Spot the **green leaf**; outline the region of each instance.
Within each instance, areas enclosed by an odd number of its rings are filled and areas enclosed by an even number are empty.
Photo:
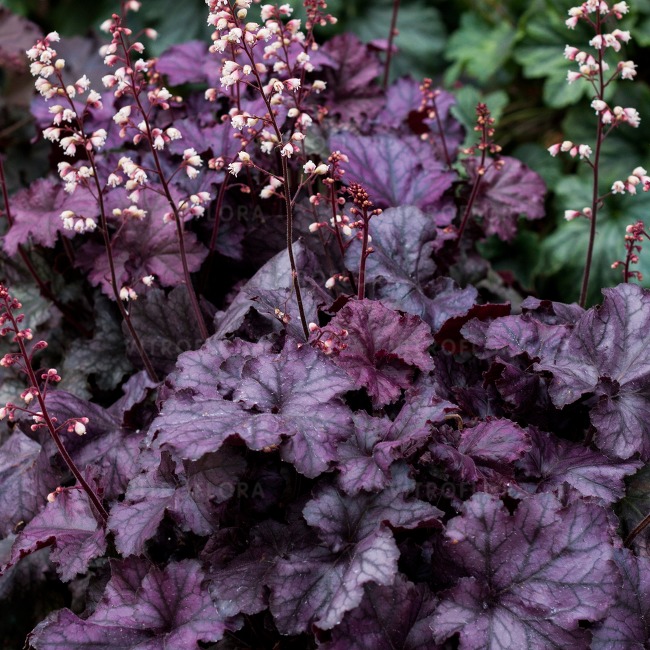
[[[504,21],[492,26],[473,13],[468,12],[462,15],[460,27],[450,37],[447,46],[445,58],[457,65],[453,69],[453,76],[448,72],[445,76],[445,82],[450,85],[463,73],[483,84],[487,83],[496,73],[502,70],[504,65],[510,56],[512,47],[515,41],[516,31],[513,26]]]
[[[567,83],[567,72],[575,68],[575,64],[566,60],[563,54],[566,43],[584,47],[584,39],[567,29],[564,21],[566,14],[553,7],[549,7],[548,10],[536,12],[526,24],[513,53],[514,59],[522,66],[524,76],[528,78],[545,78],[543,93],[544,102],[548,106],[556,108],[564,107],[575,103],[583,96],[588,97],[593,94],[593,89],[585,80],[579,80],[571,84]]]
[[[650,194],[642,192],[636,196],[616,195],[607,198],[597,217],[597,231],[590,274],[588,304],[596,304],[602,300],[601,288],[615,286],[622,281],[621,269],[613,270],[610,264],[625,257],[624,239],[626,225],[641,220],[650,227]],[[543,275],[554,280],[565,301],[576,301],[579,296],[588,245],[590,222],[582,217],[569,222],[561,218],[557,230],[541,242]],[[567,209],[581,209],[591,205],[591,186],[590,179],[572,175],[559,182],[556,188],[557,197],[556,206],[560,215]],[[642,286],[647,286],[650,278],[650,245],[646,244],[646,250],[641,252],[639,263],[633,267],[642,273],[645,279]]]
[[[439,11],[423,2],[401,6],[398,15],[397,28],[399,33],[394,42],[398,49],[391,62],[391,79],[409,74],[416,78],[428,75],[435,71],[440,71],[442,59],[439,55],[445,49],[446,29]],[[366,42],[376,39],[388,39],[394,3],[390,0],[382,2],[367,3],[368,11],[348,23],[347,29]]]
[[[478,89],[472,86],[465,86],[452,92],[456,98],[457,102],[450,110],[453,116],[464,126],[466,134],[466,139],[462,146],[462,149],[477,143],[477,134],[474,130],[476,123],[476,107],[479,102],[487,104],[492,116],[495,120],[497,131],[495,136],[498,142],[498,123],[503,111],[509,102],[508,94],[504,91],[497,91],[485,94]]]

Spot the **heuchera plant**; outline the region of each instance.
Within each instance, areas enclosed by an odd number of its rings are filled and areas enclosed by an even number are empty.
[[[305,22],[293,18],[290,5],[262,5],[246,0],[208,0],[212,44],[182,43],[151,60],[127,21],[141,3],[129,0],[103,26],[112,39],[100,49],[107,72],[86,77],[56,50],[65,44],[53,31],[27,51],[39,94],[31,104],[35,121],[51,145],[53,173],[10,195],[0,166],[7,229],[3,241],[8,277],[26,306],[0,285],[5,404],[0,413],[0,597],[9,602],[21,592],[42,598],[25,646],[38,650],[284,647],[341,650],[397,648],[644,648],[650,641],[646,623],[650,585],[647,480],[650,457],[650,293],[630,282],[645,231],[641,223],[628,229],[624,284],[603,290],[603,304],[592,308],[522,295],[481,256],[479,243],[489,235],[512,241],[522,220],[545,216],[542,178],[515,158],[502,154],[488,105],[477,105],[477,144],[461,150],[464,131],[453,115],[454,96],[428,80],[387,82],[399,2],[395,2],[385,60],[350,33],[319,41],[315,29],[335,22],[323,0],[304,0]],[[607,104],[604,48],[620,49],[630,34],[607,26],[625,16],[628,4],[589,1],[569,11],[568,27],[583,21],[594,27],[596,56],[568,47],[566,56],[583,66],[569,80],[585,77],[595,86],[596,148],[566,141],[550,148],[583,158],[594,171],[594,202],[574,215],[590,218],[594,240],[599,203],[600,143],[616,124],[639,122],[637,111]],[[648,178],[639,167],[610,191],[631,193]],[[65,600],[47,600],[59,581],[70,586]],[[613,74],[631,79],[636,65],[624,60]],[[33,321],[50,341],[32,344]]]

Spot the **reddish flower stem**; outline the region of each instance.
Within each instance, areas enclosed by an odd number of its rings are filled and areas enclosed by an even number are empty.
[[[159,379],[154,368],[131,321],[130,316],[124,305],[119,293],[120,289],[117,285],[117,280],[112,245],[109,233],[102,188],[99,181],[97,167],[92,146],[89,146],[84,134],[83,123],[81,117],[76,117],[77,131],[84,136],[84,147],[87,159],[93,171],[92,177],[95,186],[96,198],[99,207],[101,230],[109,266],[110,282],[116,303],[148,375],[151,380],[158,383]],[[74,103],[66,91],[63,95],[72,110],[76,113]],[[61,87],[65,89],[66,87],[60,72],[56,71],[57,78]],[[67,244],[68,255],[71,256],[70,245],[67,239],[63,239],[64,248]]]
[[[15,336],[23,361],[25,371],[28,375],[30,386],[36,389],[36,395],[40,408],[43,420],[59,452],[70,470],[86,493],[100,518],[102,527],[106,525],[108,518],[108,513],[105,509],[100,499],[86,480],[67,451],[50,416],[45,402],[45,398],[33,369],[30,356],[27,351],[22,337]],[[11,299],[5,294],[2,298],[9,319],[16,334],[21,330],[12,310]]]
[[[590,274],[593,256],[593,250],[596,236],[597,218],[597,214],[600,203],[598,187],[599,183],[599,166],[601,150],[601,146],[603,141],[603,123],[599,116],[598,120],[594,155],[594,159],[592,165],[593,176],[592,197],[589,238],[584,271],[579,301],[580,306],[584,308],[587,302]],[[598,49],[599,82],[598,93],[597,97],[601,100],[604,96],[605,88],[605,83],[603,77],[603,48]],[[596,33],[601,34],[601,18],[599,12],[596,12]]]
[[[168,182],[162,169],[158,152],[153,145],[154,140],[149,117],[140,100],[140,90],[136,81],[134,69],[131,64],[128,44],[124,41],[123,32],[119,32],[120,42],[125,58],[127,69],[131,70],[130,76],[132,94],[146,127],[146,137],[154,162],[155,169],[162,187],[164,195],[172,211],[176,228],[185,286],[187,290],[200,334],[203,340],[207,339],[209,335],[196,293],[193,286],[188,264],[184,236],[184,223],[181,217],[177,206],[171,195]]]
[[[281,156],[281,160],[283,180],[283,187],[286,221],[286,245],[291,269],[292,281],[303,331],[306,341],[309,337],[309,331],[305,314],[299,280],[299,274],[293,252],[293,213],[291,201],[291,191],[288,162],[286,156]],[[244,42],[241,47],[249,59],[259,92],[265,104],[271,125],[279,143],[283,141],[282,134],[275,118],[275,114],[268,98],[264,92],[262,80],[256,67],[255,59],[252,52]]]
[[[384,91],[388,88],[388,84],[390,72],[390,67],[392,58],[392,54],[394,39],[397,34],[396,26],[400,5],[400,0],[394,0],[391,21],[385,65],[384,70],[383,82],[382,84]]]

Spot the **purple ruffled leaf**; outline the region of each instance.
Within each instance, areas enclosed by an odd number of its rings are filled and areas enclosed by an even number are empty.
[[[404,528],[439,525],[440,511],[426,502],[408,498],[407,494],[415,489],[415,482],[408,477],[408,467],[402,466],[394,472],[394,479],[388,489],[377,494],[351,497],[343,495],[332,487],[324,488],[319,495],[305,506],[303,514],[308,524],[315,527],[327,548],[314,546],[290,553],[286,559],[279,560],[270,584],[272,593],[270,607],[279,630],[284,634],[295,634],[308,630],[313,625],[323,629],[330,629],[339,624],[344,614],[358,606],[364,594],[363,586],[370,582],[389,586],[397,572],[398,551],[392,534],[386,525]]]
[[[390,480],[390,464],[400,457],[399,444],[395,442],[389,451],[385,447],[382,454],[376,457],[375,452],[376,447],[388,438],[393,423],[387,418],[372,417],[363,411],[353,414],[354,428],[353,434],[339,446],[338,451],[339,458],[337,465],[340,473],[337,479],[339,487],[349,494],[356,494],[362,490],[369,491],[379,490],[387,486]]]
[[[102,647],[114,650],[163,650],[171,648],[197,649],[199,642],[216,642],[222,638],[227,626],[216,610],[206,590],[202,589],[204,576],[199,563],[191,560],[170,563],[163,570],[143,560],[112,561],[112,575],[102,599],[91,616],[84,620],[66,609],[54,612],[31,633],[29,639],[35,650],[48,650],[54,648],[66,648],[73,650]]]
[[[554,404],[560,408],[579,399],[584,393],[595,392],[599,399],[590,412],[591,421],[596,429],[595,442],[606,453],[621,458],[628,458],[638,451],[645,461],[650,457],[650,349],[647,343],[647,333],[650,327],[650,292],[634,284],[624,284],[603,291],[605,298],[602,306],[593,308],[583,314],[576,324],[572,332],[554,354],[535,365],[535,370],[547,370],[554,376],[549,391]]]
[[[436,279],[429,289],[429,293],[433,296],[431,304],[424,319],[431,327],[434,334],[438,333],[443,326],[449,319],[462,316],[468,313],[474,305],[478,296],[478,292],[476,288],[470,285],[462,289],[450,278],[441,277]]]
[[[204,41],[193,40],[181,44],[173,45],[160,55],[156,63],[156,71],[167,76],[170,85],[174,86],[189,83],[199,83],[207,80],[204,68],[211,60],[208,53],[208,49]]]
[[[544,203],[546,188],[540,176],[515,158],[505,156],[501,158],[503,166],[499,171],[494,165],[489,166],[481,179],[477,196],[472,208],[472,216],[482,217],[482,226],[486,235],[496,235],[504,241],[510,241],[516,234],[518,217],[523,214],[530,220],[542,218],[545,214]],[[464,163],[470,178],[470,183],[477,182],[479,158],[468,158]]]
[[[62,211],[69,210],[80,216],[96,218],[98,213],[97,203],[88,190],[78,186],[73,194],[66,193],[62,181],[47,179],[37,179],[28,188],[21,190],[11,197],[11,208],[14,222],[3,239],[3,246],[6,253],[11,256],[15,255],[19,246],[31,242],[53,248],[59,234],[70,238],[75,232],[63,230],[63,222],[60,216]]]
[[[154,536],[166,513],[183,530],[192,531],[199,535],[208,535],[213,532],[217,525],[215,506],[227,500],[234,494],[238,480],[245,468],[245,461],[226,446],[217,453],[206,454],[197,462],[186,462],[184,469],[177,470],[167,451],[163,452],[160,463],[136,477],[129,485],[124,501],[114,505],[110,512],[109,527],[116,535],[116,546],[123,556],[143,553],[145,542]]]
[[[610,526],[606,511],[598,506],[578,501],[563,509],[552,494],[535,495],[521,502],[511,516],[498,498],[478,492],[465,504],[465,513],[449,522],[446,533],[450,542],[447,546],[448,554],[469,577],[462,578],[457,585],[443,594],[432,624],[435,640],[441,642],[459,632],[462,648],[481,648],[485,647],[535,649],[548,648],[549,638],[556,647],[587,647],[587,631],[579,627],[580,620],[598,621],[614,601],[620,589],[618,570],[612,561],[613,551],[610,541]]]
[[[411,78],[399,78],[387,89],[385,106],[376,118],[377,124],[392,129],[421,136],[426,134],[440,160],[444,160],[444,149],[441,142],[440,129],[444,135],[448,155],[453,159],[463,139],[463,129],[459,122],[451,116],[450,108],[456,104],[456,99],[452,94],[442,90],[437,90],[436,103],[437,114],[434,118],[430,118],[427,110],[421,110],[421,104],[423,96],[419,82]]]
[[[530,448],[530,440],[528,434],[516,424],[506,419],[490,420],[459,431],[453,431],[444,426],[439,432],[441,440],[429,447],[431,456],[442,463],[450,473],[460,481],[480,484],[481,489],[492,492],[505,490],[507,479],[512,476],[512,463],[522,457]]]
[[[122,425],[122,414],[118,408],[107,410],[97,404],[89,402],[63,390],[48,392],[46,403],[51,414],[60,422],[83,416],[90,418],[86,428],[86,433],[81,437],[66,431],[62,432],[64,443],[68,452],[79,467],[91,465],[97,468],[105,499],[110,500],[117,498],[123,494],[130,479],[136,474],[140,445],[144,437],[144,433]],[[52,442],[48,437],[46,444],[53,454],[55,449]]]
[[[407,391],[405,402],[394,422],[385,417],[372,417],[363,411],[355,413],[353,417],[355,428],[353,435],[340,445],[338,450],[339,458],[337,465],[340,473],[337,479],[339,485],[347,494],[356,494],[362,490],[375,491],[385,488],[391,479],[390,468],[393,462],[413,452],[426,443],[431,435],[431,424],[444,421],[446,414],[456,409],[455,405],[437,396],[434,389],[423,383]]]
[[[506,316],[499,318],[484,326],[481,338],[477,338],[477,333],[469,327],[461,331],[469,341],[487,350],[496,351],[514,356],[525,353],[532,359],[539,359],[552,358],[563,343],[564,339],[570,334],[571,330],[567,325],[552,325],[546,324],[528,315],[522,316]]]
[[[28,522],[45,507],[47,495],[59,484],[61,478],[51,463],[48,453],[36,442],[30,439],[17,429],[0,448],[0,535],[6,536],[21,522]]]
[[[372,535],[385,523],[397,528],[413,528],[438,524],[443,513],[435,507],[423,501],[405,497],[415,489],[415,482],[408,475],[408,469],[403,463],[393,469],[393,481],[380,493],[349,496],[341,494],[335,487],[324,488],[317,497],[308,502],[302,512],[307,524],[317,529],[320,538],[334,553],[344,549],[350,544]]]
[[[277,561],[288,554],[296,545],[300,545],[300,534],[285,525],[269,520],[253,528],[248,536],[250,543],[249,548],[222,567],[217,568],[211,574],[210,592],[222,616],[232,616],[242,613],[249,615],[255,614],[267,608],[269,603],[267,586],[271,580]]]
[[[175,223],[163,223],[162,216],[170,210],[167,199],[152,190],[144,193],[138,206],[148,213],[142,220],[129,219],[113,242],[113,255],[118,285],[136,286],[144,276],[154,275],[156,282],[165,287],[172,287],[183,283],[184,278]],[[114,300],[110,279],[110,269],[107,255],[103,246],[93,242],[88,242],[79,250],[78,263],[88,274],[88,278],[92,284],[101,286],[104,293]],[[184,239],[187,262],[190,272],[197,271],[207,254],[207,250],[192,232],[185,232]]]
[[[353,383],[329,361],[308,346],[288,342],[280,355],[266,355],[247,361],[242,370],[242,377],[233,395],[235,403],[219,397],[197,399],[182,392],[165,402],[162,413],[152,425],[151,432],[158,431],[154,445],[170,450],[178,458],[197,460],[206,453],[218,450],[229,436],[239,436],[251,449],[261,450],[282,445],[282,457],[295,465],[301,473],[313,477],[326,470],[335,459],[337,442],[348,436],[351,428],[350,413],[336,398],[354,387]]]
[[[218,395],[229,396],[241,379],[243,366],[248,360],[271,352],[272,345],[267,342],[252,343],[238,339],[220,339],[214,336],[206,340],[200,349],[184,353],[179,356],[176,363],[176,370],[167,377],[166,384],[176,391],[188,389],[194,394],[209,397],[214,397]]]
[[[364,593],[364,585],[371,582],[387,586],[391,584],[397,572],[399,553],[392,534],[387,528],[381,528],[372,535],[359,541],[350,551],[342,555],[333,554],[325,548],[317,546],[293,553],[278,562],[270,581],[271,592],[270,609],[277,627],[281,634],[298,634],[312,630],[314,626],[326,630],[331,629],[340,623],[345,613],[355,609],[360,603]]]
[[[638,557],[627,549],[617,549],[613,555],[622,577],[622,584],[616,600],[607,613],[606,619],[595,628],[591,645],[591,650],[613,650],[617,648],[629,650],[641,650],[647,647],[650,637],[650,560],[646,557]]]
[[[355,385],[366,387],[375,407],[383,406],[396,400],[401,390],[410,387],[413,367],[426,371],[433,369],[433,363],[427,349],[434,342],[429,329],[418,317],[399,313],[386,307],[379,302],[367,300],[349,302],[319,333],[312,335],[312,340],[330,337],[339,341],[341,329],[347,331],[347,336],[343,339],[345,347],[332,356],[333,361],[351,377]]]
[[[530,427],[531,440],[533,444],[531,450],[517,463],[517,467],[534,480],[537,491],[552,491],[562,486],[566,482],[586,497],[596,497],[606,504],[614,503],[625,496],[625,477],[635,473],[643,464],[639,461],[616,461],[584,446],[560,439],[553,435]]]
[[[530,449],[530,439],[527,433],[516,424],[506,419],[483,422],[475,426],[463,429],[460,434],[460,441],[458,449],[461,453],[468,455],[475,459],[486,463],[509,464],[522,457],[524,453]]]
[[[91,560],[102,555],[106,549],[106,541],[104,533],[91,509],[87,495],[79,489],[69,488],[58,494],[53,502],[47,504],[46,508],[28,523],[15,540],[8,565],[3,570],[14,564],[25,556],[46,546],[53,546],[49,557],[57,566],[57,571],[61,579],[66,582],[71,580],[78,574],[86,571]]]
[[[574,325],[579,318],[585,313],[585,310],[576,303],[568,304],[550,301],[528,296],[521,304],[522,313],[533,313],[538,320],[546,324],[553,325],[565,324],[566,325]]]
[[[382,301],[386,306],[416,315],[424,320],[432,305],[432,299],[425,294],[423,287],[433,279],[436,267],[432,259],[437,230],[435,220],[415,206],[388,208],[380,215],[374,218],[370,227],[374,252],[369,256],[366,266],[367,278],[372,278],[367,287],[368,295]],[[355,268],[359,261],[360,247],[354,245],[349,247],[346,256],[346,263],[349,268]]]
[[[413,136],[408,137],[386,134],[367,136],[357,135],[348,131],[335,133],[330,139],[330,149],[338,150],[347,155],[349,161],[341,166],[346,170],[345,181],[359,183],[368,191],[371,201],[377,206],[382,208],[407,205],[412,205],[425,209],[433,207],[456,178],[456,174],[445,170],[445,164],[432,156],[430,145]]]
[[[332,640],[319,646],[327,650],[367,650],[371,648],[387,648],[405,650],[436,650],[429,624],[436,605],[435,599],[425,585],[411,583],[398,574],[393,584],[386,586],[369,583],[364,586],[364,596],[359,606],[347,614],[340,625],[332,630]]]
[[[328,106],[330,114],[339,115],[344,122],[352,120],[362,122],[364,118],[373,118],[381,107],[381,89],[373,83],[382,70],[382,65],[375,53],[355,35],[349,32],[329,38],[312,57],[312,62],[319,71],[319,78],[326,81],[327,88],[322,101]]]
[[[297,347],[289,341],[280,355],[266,355],[247,361],[242,370],[242,379],[233,393],[233,400],[243,404],[246,408],[277,415],[285,427],[286,443],[282,445],[281,454],[284,460],[292,463],[300,473],[313,478],[325,470],[337,458],[336,449],[338,441],[346,438],[350,429],[349,412],[343,405],[337,402],[337,397],[355,387],[345,374],[335,369],[328,360],[317,354],[307,346]]]

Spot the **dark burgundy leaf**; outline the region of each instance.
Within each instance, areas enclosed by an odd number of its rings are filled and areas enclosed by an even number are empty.
[[[17,429],[0,448],[0,535],[7,536],[18,524],[30,521],[33,517],[45,507],[47,495],[57,486],[61,479],[60,475],[52,465],[48,454],[39,443],[30,439]]]
[[[334,488],[328,487],[305,506],[303,512],[306,522],[316,528],[327,548],[315,547],[289,553],[287,558],[279,560],[270,584],[272,592],[270,607],[279,630],[285,634],[295,634],[309,629],[312,624],[323,629],[330,629],[339,624],[344,614],[358,606],[363,596],[363,586],[370,582],[388,586],[392,583],[397,571],[397,561],[399,554],[392,535],[385,525],[403,528],[438,525],[440,511],[429,504],[406,496],[415,489],[415,482],[408,477],[408,468],[403,465],[393,470],[393,480],[389,488],[377,494],[351,497],[342,494]]]
[[[377,127],[388,127],[392,129],[421,136],[426,133],[427,141],[431,142],[437,157],[441,160],[445,160],[444,149],[442,145],[440,131],[444,134],[446,148],[449,156],[455,157],[457,150],[463,139],[463,129],[459,122],[452,117],[449,109],[457,102],[452,94],[442,90],[437,90],[436,105],[437,112],[434,117],[430,117],[429,112],[431,108],[421,110],[422,95],[419,82],[411,78],[399,78],[388,89],[386,96],[386,103],[383,109],[376,118]]]
[[[326,650],[367,650],[371,648],[390,648],[394,650],[436,650],[429,624],[437,602],[424,584],[414,585],[398,574],[393,584],[386,586],[369,583],[364,586],[364,596],[359,606],[347,614],[340,625],[332,630],[332,640],[321,645]]]
[[[340,116],[343,121],[363,121],[364,117],[371,118],[381,109],[380,88],[372,84],[383,68],[376,55],[353,34],[348,32],[333,37],[326,41],[312,57],[312,63],[319,69],[319,78],[324,79],[327,84],[324,100],[330,108],[330,112]]]
[[[510,314],[510,304],[505,304],[491,304],[473,305],[467,313],[461,316],[455,316],[447,320],[444,324],[436,333],[434,337],[436,341],[447,351],[457,354],[464,351],[464,345],[462,328],[467,323],[474,318],[482,321],[496,318]]]
[[[431,425],[443,421],[447,413],[458,408],[453,404],[440,398],[436,393],[435,387],[420,381],[417,385],[407,391],[405,402],[397,417],[391,422],[387,417],[372,417],[362,411],[355,413],[353,417],[355,426],[354,434],[340,445],[338,450],[339,458],[337,465],[340,472],[337,480],[341,488],[348,494],[355,494],[362,490],[369,491],[376,491],[387,486],[391,479],[390,467],[393,462],[412,453],[424,445],[431,435]]]
[[[106,549],[106,542],[103,529],[98,525],[97,519],[90,507],[87,495],[81,489],[68,488],[56,495],[53,502],[47,504],[46,508],[29,522],[17,537],[12,548],[11,557],[4,570],[25,556],[46,546],[53,546],[49,557],[57,566],[57,572],[63,581],[68,582],[79,573],[85,572],[91,560],[102,555]]]
[[[198,348],[203,342],[196,323],[196,319],[187,290],[184,286],[177,286],[168,293],[160,289],[151,289],[130,306],[131,320],[145,350],[156,370],[163,374],[173,369],[176,360],[181,353]],[[124,324],[122,330],[129,354],[134,363],[138,363],[139,357],[132,338]]]
[[[596,429],[595,443],[606,453],[621,458],[628,458],[639,451],[643,460],[650,458],[650,350],[646,343],[646,334],[650,326],[650,293],[635,284],[624,284],[603,291],[605,298],[602,306],[593,308],[583,314],[576,324],[572,332],[555,352],[535,365],[535,369],[550,371],[554,377],[549,390],[555,406],[561,408],[579,399],[584,393],[595,392],[599,399],[589,414]]]
[[[591,645],[591,650],[612,650],[616,648],[635,650],[641,650],[647,646],[650,639],[650,629],[648,621],[650,614],[650,560],[645,557],[637,557],[627,549],[617,549],[614,553],[614,558],[622,577],[622,584],[615,602],[610,608],[604,621],[595,628]]]
[[[204,576],[198,562],[190,560],[171,563],[162,570],[143,560],[112,561],[113,574],[102,600],[89,618],[85,621],[66,609],[53,613],[31,633],[30,642],[36,650],[62,649],[81,650],[88,648],[109,648],[117,650],[164,650],[172,648],[198,649],[198,642],[214,642],[222,638],[227,626],[216,610],[207,592],[202,587]]]
[[[365,386],[376,407],[382,406],[394,401],[399,397],[401,389],[408,388],[411,383],[412,368],[416,367],[423,371],[432,370],[433,364],[427,349],[433,342],[429,329],[418,317],[399,313],[384,306],[379,302],[367,300],[348,302],[321,332],[312,335],[312,341],[331,339],[342,343],[345,347],[332,356],[334,362],[350,376],[356,386]],[[348,332],[345,338],[341,338],[341,330]]]
[[[642,464],[640,461],[621,461],[613,460],[584,446],[560,439],[552,434],[530,427],[532,447],[516,465],[529,477],[536,479],[537,491],[551,491],[560,487],[566,482],[586,497],[597,497],[605,504],[611,504],[622,498],[625,494],[624,478],[636,472]]]
[[[413,205],[423,209],[432,208],[455,179],[455,173],[445,171],[445,165],[432,155],[431,146],[414,136],[400,136],[388,134],[381,134],[369,136],[357,135],[349,131],[342,131],[330,136],[330,146],[331,150],[339,150],[348,156],[349,162],[344,164],[346,182],[358,182],[368,191],[371,201],[380,208]]]
[[[211,398],[194,398],[181,392],[167,401],[160,416],[151,426],[152,432],[158,431],[154,445],[170,450],[178,458],[197,461],[205,453],[217,451],[229,436],[240,436],[250,449],[261,450],[282,445],[282,457],[295,465],[301,473],[313,477],[326,470],[335,459],[337,443],[349,435],[351,426],[349,411],[337,400],[338,396],[353,388],[352,382],[329,361],[307,346],[288,341],[281,355],[266,355],[247,361],[242,370],[242,377],[233,396],[240,404],[216,396]]]
[[[503,166],[499,171],[495,165],[488,166],[487,170],[481,178],[477,197],[472,207],[472,216],[482,217],[482,226],[486,235],[496,235],[503,240],[508,241],[515,237],[518,217],[523,214],[530,220],[542,218],[545,214],[544,203],[546,188],[544,182],[538,174],[528,168],[520,161],[504,155],[501,159]],[[468,158],[464,163],[472,183],[477,182],[479,158]]]
[[[496,497],[479,493],[466,502],[464,515],[450,520],[446,532],[449,555],[468,575],[443,595],[432,624],[435,640],[440,642],[460,632],[461,647],[476,648],[484,647],[534,649],[553,647],[588,647],[588,632],[579,626],[580,621],[599,621],[620,591],[620,579],[613,561],[613,549],[610,543],[610,525],[606,511],[598,506],[578,501],[563,509],[552,494],[541,494],[523,500],[511,516]]]

